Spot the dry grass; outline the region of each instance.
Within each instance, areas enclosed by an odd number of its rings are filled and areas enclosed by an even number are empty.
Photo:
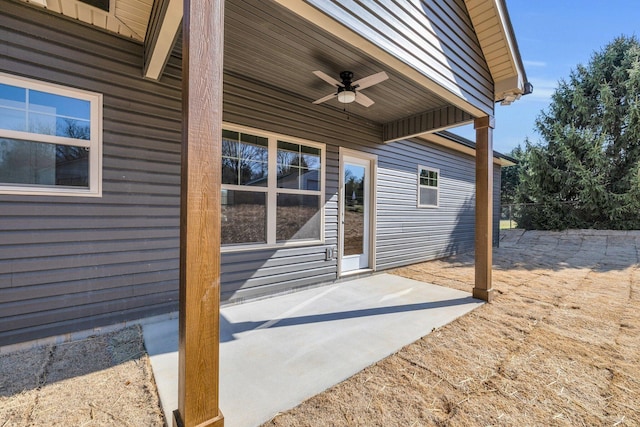
[[[536,233],[526,233],[519,241],[507,242],[495,254],[494,285],[498,293],[494,303],[486,305],[423,338],[286,413],[276,417],[264,426],[490,426],[640,426],[640,268],[638,261],[639,238],[614,234],[610,237]],[[474,273],[472,256],[468,255],[396,269],[394,274],[470,291]]]
[[[163,420],[148,358],[143,347],[140,327],[134,326],[113,333],[91,337],[85,340],[0,355],[0,427],[50,426],[163,426]]]
[[[511,231],[494,255],[494,284],[497,294],[495,302],[482,307],[423,338],[265,424],[271,426],[640,426],[640,235],[608,234],[541,233]],[[144,350],[139,326],[81,341],[0,356],[0,426],[159,426],[163,423],[147,355]],[[462,256],[395,269],[396,274],[470,292],[474,272],[472,255]]]

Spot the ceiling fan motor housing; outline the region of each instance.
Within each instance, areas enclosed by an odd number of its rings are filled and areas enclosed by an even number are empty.
[[[349,71],[343,71],[340,73],[340,77],[342,80],[342,84],[344,85],[344,89],[347,90],[355,89],[356,88],[351,88],[351,84],[354,74],[353,72]]]
[[[350,84],[352,79],[353,79],[353,72],[351,71],[343,71],[341,72],[340,73],[340,78],[342,79],[342,83],[348,83]],[[345,86],[349,86],[346,84],[345,84]]]

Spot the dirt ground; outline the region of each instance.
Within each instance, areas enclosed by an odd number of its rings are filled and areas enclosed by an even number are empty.
[[[552,233],[509,231],[494,255],[494,284],[497,294],[494,302],[484,306],[427,336],[265,424],[269,426],[635,426],[640,425],[640,233],[608,232],[576,232]],[[471,292],[474,272],[472,254],[396,269],[395,274]]]
[[[47,426],[163,426],[163,419],[148,357],[144,349],[140,326],[133,326],[123,330],[78,341],[0,355],[0,427]]]
[[[437,330],[339,384],[266,423],[267,426],[640,426],[640,232],[526,232],[509,230],[494,253],[494,274],[495,301]],[[162,420],[150,367],[139,328],[135,327],[81,341],[0,355],[0,426],[162,426]],[[395,269],[395,274],[471,292],[474,271],[472,254]]]

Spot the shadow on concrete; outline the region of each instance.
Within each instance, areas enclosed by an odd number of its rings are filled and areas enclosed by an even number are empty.
[[[479,301],[470,297],[466,297],[440,301],[411,304],[360,309],[338,312],[326,313],[260,321],[242,322],[235,323],[228,321],[222,313],[220,317],[221,333],[220,338],[221,342],[227,342],[235,340],[235,334],[246,332],[259,329],[295,326],[313,323],[327,322],[348,319],[391,314],[413,311],[425,310],[462,305],[473,303]]]

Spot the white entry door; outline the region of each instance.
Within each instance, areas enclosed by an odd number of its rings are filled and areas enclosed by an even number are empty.
[[[372,169],[374,162],[371,157],[359,157],[358,153],[350,152],[341,154],[340,171],[341,175],[340,208],[340,250],[341,270],[342,274],[354,271],[372,268],[371,261],[371,253],[372,217],[371,212],[372,204]]]

